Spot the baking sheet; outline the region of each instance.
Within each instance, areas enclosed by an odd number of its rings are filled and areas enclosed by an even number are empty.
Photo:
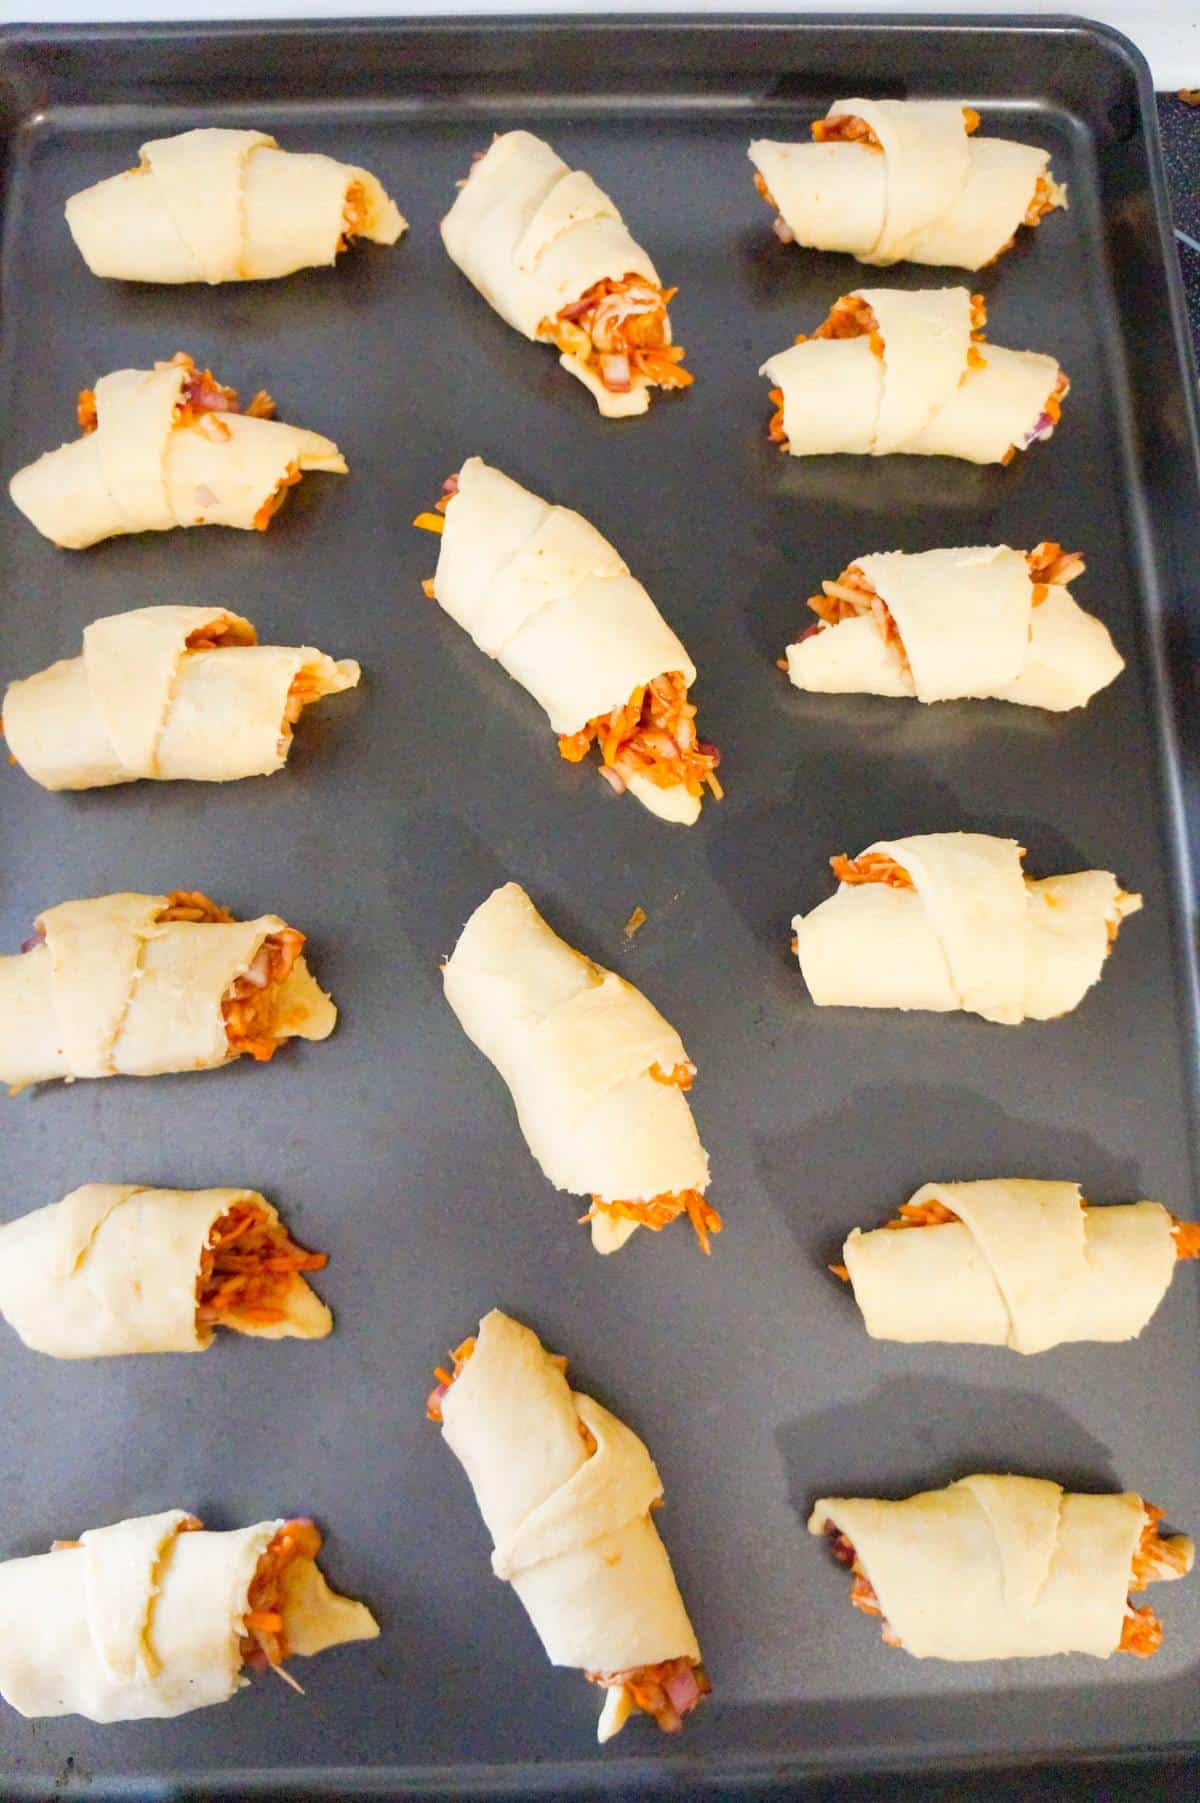
[[[59,553],[4,504],[3,678],[73,655],[89,618],[154,601],[222,601],[254,619],[265,642],[309,642],[364,663],[364,687],[306,716],[288,770],[268,780],[48,796],[12,770],[0,801],[0,943],[15,950],[43,905],[118,888],[202,887],[243,915],[276,909],[310,934],[313,966],[344,1011],[332,1041],[204,1076],[49,1087],[3,1111],[6,1218],[93,1179],[260,1186],[331,1263],[318,1280],[339,1325],[324,1345],[220,1343],[204,1356],[62,1366],[0,1343],[0,1557],[120,1516],[180,1504],[218,1526],[299,1511],[324,1523],[332,1579],[376,1608],[385,1636],[307,1665],[305,1699],[263,1680],[222,1711],[114,1728],[0,1715],[7,1793],[173,1783],[215,1792],[630,1785],[1167,1745],[1195,1744],[1200,1583],[1155,1593],[1167,1640],[1153,1662],[1070,1660],[953,1669],[897,1656],[848,1605],[845,1576],[803,1529],[812,1496],[853,1489],[895,1495],[984,1467],[1041,1473],[1084,1488],[1139,1487],[1193,1532],[1200,1523],[1196,1275],[1187,1269],[1136,1346],[1068,1348],[1030,1361],[984,1349],[874,1345],[826,1265],[849,1226],[881,1221],[924,1179],[1010,1173],[1078,1179],[1097,1202],[1149,1195],[1196,1213],[1194,976],[1179,776],[1191,770],[1186,714],[1161,665],[1190,671],[1195,452],[1144,68],[1101,29],[751,22],[11,33],[0,41],[8,114],[0,397],[4,476],[73,432],[75,392],[106,370],[187,350],[245,392],[269,386],[284,418],[336,437],[352,475],[308,478],[266,535],[189,531]],[[783,459],[767,445],[763,362],[867,272],[776,243],[744,153],[751,135],[799,136],[836,93],[963,95],[996,131],[1049,145],[1072,204],[981,277],[993,342],[1056,353],[1074,382],[1061,431],[1008,470],[913,459]],[[668,1488],[662,1524],[716,1689],[677,1743],[638,1723],[600,1754],[593,1688],[547,1665],[514,1596],[490,1577],[487,1540],[462,1472],[422,1416],[431,1366],[496,1303],[527,1319],[650,1444]],[[706,1262],[682,1225],[602,1261],[528,1158],[503,1087],[443,1004],[437,966],[473,905],[511,875],[567,938],[638,982],[679,1028],[701,1071],[693,1099],[728,1229]],[[727,800],[685,834],[559,760],[540,711],[420,593],[437,547],[408,523],[472,452],[591,518],[621,549],[694,655],[702,732],[723,747]],[[790,916],[829,893],[828,856],[883,836],[960,827],[1016,835],[1036,875],[1097,864],[1146,894],[1098,988],[1068,1020],[1009,1031],[966,1018],[814,1011],[787,948]],[[1081,716],[799,696],[774,667],[815,583],[866,550],[1046,538],[1087,551],[1078,599],[1109,622],[1130,669]],[[629,425],[607,425],[551,355],[511,333],[447,261],[435,229],[474,150],[511,125],[532,127],[609,189],[679,295],[671,312],[697,385]],[[275,284],[174,289],[104,284],[87,275],[60,217],[66,195],[133,162],[143,139],[202,124],[251,124],[373,169],[412,222],[403,243]],[[886,279],[906,288],[965,278],[902,266]],[[650,918],[632,945],[620,930],[635,904]]]

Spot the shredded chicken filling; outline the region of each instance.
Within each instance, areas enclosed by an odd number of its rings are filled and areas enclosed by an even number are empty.
[[[815,142],[856,142],[872,149],[881,150],[882,146],[874,128],[858,115],[841,114],[833,118],[815,121],[810,130]],[[965,106],[962,110],[966,134],[971,135],[977,131],[981,122],[980,116],[975,109]]]
[[[684,675],[673,671],[637,687],[625,705],[588,722],[580,732],[558,738],[559,754],[568,762],[581,762],[596,743],[602,757],[602,775],[621,793],[632,776],[644,776],[661,788],[683,787],[698,800],[708,787],[719,800],[724,793],[715,773],[721,757],[717,747],[699,740],[695,729],[696,706],[689,701]]]
[[[591,1207],[580,1219],[581,1225],[599,1216],[633,1221],[653,1231],[660,1231],[686,1213],[693,1227],[702,1250],[707,1256],[711,1251],[710,1237],[719,1234],[723,1226],[722,1218],[697,1190],[689,1189],[678,1192],[665,1192],[646,1201],[608,1200],[595,1195],[591,1199]]]
[[[671,343],[667,309],[677,290],[661,288],[641,275],[627,274],[618,281],[607,277],[592,285],[579,300],[561,309],[553,319],[543,319],[537,329],[538,340],[554,343],[562,354],[576,358],[595,373],[605,388],[614,393],[629,393],[639,384],[681,389],[693,383],[694,375],[682,367],[684,347]]]
[[[236,1203],[215,1221],[202,1254],[196,1288],[196,1326],[269,1326],[286,1319],[288,1299],[300,1273],[322,1269],[328,1263],[327,1254],[308,1251],[294,1242],[281,1222],[272,1219],[257,1202],[247,1200]]]
[[[260,1558],[247,1593],[239,1651],[243,1665],[257,1670],[274,1669],[279,1671],[289,1655],[283,1608],[283,1583],[287,1568],[298,1558],[315,1559],[321,1549],[322,1537],[312,1520],[292,1519],[278,1530]]]
[[[257,1061],[268,1062],[283,1041],[276,1031],[279,988],[289,975],[304,946],[306,936],[290,926],[267,935],[247,970],[234,979],[222,997],[222,1014],[231,1055],[250,1054]],[[201,892],[173,892],[157,917],[158,924],[184,921],[202,924],[233,924],[234,916]]]
[[[680,1657],[648,1666],[612,1673],[586,1672],[589,1681],[606,1688],[621,1689],[636,1708],[652,1717],[661,1731],[671,1734],[681,1731],[684,1719],[713,1688],[702,1663],[687,1656]]]

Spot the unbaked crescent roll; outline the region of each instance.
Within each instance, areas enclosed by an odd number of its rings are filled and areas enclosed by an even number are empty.
[[[1023,849],[1014,841],[974,833],[941,833],[876,842],[857,858],[835,857],[830,862],[841,887],[808,915],[794,918],[795,947],[804,979],[816,1005],[973,1012],[1002,1025],[1057,1017],[1075,1008],[1100,976],[1123,919],[1141,908],[1142,897],[1122,891],[1112,873],[1095,870],[1036,880],[1022,874]]]
[[[867,264],[886,265],[902,260],[976,270],[993,262],[1012,245],[1021,226],[1036,227],[1048,212],[1067,205],[1066,190],[1051,176],[1049,153],[1035,146],[978,136],[979,114],[954,101],[895,101],[852,98],[835,101],[825,118],[812,124],[812,143],[757,140],[749,148],[759,194],[779,214],[774,227],[779,238],[825,251],[845,251]]]
[[[265,1063],[288,1037],[323,1040],[333,1031],[338,1010],[316,983],[301,955],[306,936],[273,914],[242,922],[198,892],[177,891],[167,895],[124,893],[58,904],[37,917],[36,934],[19,955],[0,957],[0,1081],[17,1089],[47,1080],[151,1075],[217,1068],[245,1054]]]
[[[203,525],[265,530],[289,491],[308,470],[347,473],[347,464],[332,440],[273,419],[274,401],[261,390],[243,412],[236,390],[224,386],[183,352],[149,370],[119,369],[79,394],[78,418],[84,434],[19,470],[10,481],[10,498],[42,534],[63,548],[82,549],[114,536]]]
[[[565,1359],[548,1353],[531,1330],[495,1309],[453,1355],[453,1371],[437,1370],[438,1385],[426,1404],[430,1418],[443,1424],[443,1436],[465,1469],[494,1546],[494,1575],[513,1584],[553,1665],[580,1668],[607,1692],[597,1736],[606,1742],[638,1709],[651,1715],[665,1732],[674,1732],[711,1687],[700,1661],[699,1647],[652,1513],[663,1499],[663,1484],[645,1445],[631,1430],[588,1396],[569,1388]]]
[[[676,1031],[635,987],[575,950],[553,932],[521,887],[510,882],[497,889],[471,914],[443,971],[446,998],[471,1042],[492,1062],[509,1088],[526,1142],[548,1181],[560,1189],[591,1197],[592,1242],[604,1254],[623,1245],[639,1225],[658,1230],[686,1212],[705,1252],[722,1222],[704,1198],[710,1172],[686,1096],[696,1072]]]
[[[251,622],[222,608],[163,605],[101,618],[84,629],[81,657],[59,661],[29,678],[10,683],[3,702],[3,729],[13,758],[37,782],[49,790],[79,790],[143,779],[221,781],[273,773],[287,762],[293,727],[306,705],[356,686],[362,673],[354,660],[335,661],[313,647],[262,646]]]
[[[30,1349],[64,1359],[143,1353],[205,1351],[219,1326],[253,1337],[319,1339],[332,1331],[332,1316],[302,1274],[325,1266],[326,1254],[308,1252],[291,1239],[278,1214],[258,1191],[244,1189],[164,1190],[144,1186],[100,1183],[81,1186],[59,1201],[0,1227],[0,1312]]]
[[[630,791],[658,818],[689,825],[698,818],[705,789],[722,796],[716,772],[720,752],[697,738],[694,705],[687,696],[697,672],[685,648],[613,545],[577,512],[542,500],[475,456],[448,480],[437,510],[418,515],[415,525],[442,535],[436,575],[425,591],[542,705],[559,740],[560,754],[571,763],[584,760],[594,742],[601,753],[603,777],[619,792]]]
[[[964,698],[997,699],[1058,712],[1083,706],[1125,668],[1105,625],[1078,607],[1065,586],[1084,569],[1083,559],[1046,540],[1026,554],[1006,547],[965,547],[912,554],[897,552],[860,556],[807,603],[819,620],[787,648],[786,666],[791,683],[805,691],[915,697],[925,703]]]
[[[982,298],[962,288],[915,291],[860,289],[840,298],[819,330],[766,361],[759,372],[772,381],[771,399],[776,409],[769,426],[770,439],[795,457],[835,453],[943,455],[982,464],[1010,462],[1016,452],[1052,435],[1070,382],[1053,357],[991,345],[982,336],[987,317]]]
[[[647,411],[650,387],[684,388],[694,379],[682,366],[683,347],[673,344],[667,307],[676,290],[662,288],[650,257],[631,237],[614,203],[583,170],[572,170],[548,144],[525,130],[500,134],[475,161],[440,229],[448,255],[501,317],[526,338],[556,344],[562,366],[586,385],[605,417],[626,417]]]
[[[883,1639],[917,1657],[969,1661],[1046,1656],[1078,1652],[1105,1659],[1117,1651],[1147,1657],[1158,1650],[1164,1630],[1150,1607],[1134,1608],[1128,1596],[1153,1582],[1181,1578],[1193,1567],[1194,1547],[1190,1538],[1159,1533],[1163,1513],[1133,1493],[1098,1495],[1067,1492],[1058,1483],[1021,1476],[971,1475],[948,1486],[897,1501],[838,1497],[818,1499],[808,1523],[810,1534],[829,1537],[835,1559],[854,1574],[850,1602],[864,1613],[881,1617]]]
[[[139,165],[75,194],[66,202],[66,219],[74,241],[93,275],[154,283],[224,282],[273,279],[310,266],[332,265],[351,240],[362,237],[386,245],[396,243],[407,224],[376,178],[367,171],[318,154],[283,152],[273,137],[258,131],[206,127],[141,145]]]
[[[284,1662],[345,1643],[378,1637],[379,1627],[367,1606],[331,1591],[316,1562],[323,1538],[311,1520],[278,1518],[227,1532],[207,1531],[193,1514],[173,1510],[88,1530],[76,1541],[58,1541],[50,1553],[0,1562],[0,1696],[28,1719],[75,1714],[99,1723],[169,1717],[227,1701],[249,1682],[242,1669],[274,1669],[298,1690]]]
[[[908,1343],[939,1342],[999,1345],[1028,1355],[1076,1341],[1120,1342],[1138,1337],[1168,1290],[1178,1259],[1200,1258],[1200,1225],[1178,1221],[1157,1202],[1098,1207],[1087,1204],[1077,1183],[998,1179],[922,1186],[884,1229],[850,1232],[836,1273],[851,1284],[868,1333],[874,1338]]]

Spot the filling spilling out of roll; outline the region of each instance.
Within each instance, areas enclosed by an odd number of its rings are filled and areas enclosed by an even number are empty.
[[[474,456],[448,479],[435,509],[418,515],[414,524],[441,537],[436,573],[424,588],[488,655],[496,659],[545,709],[565,760],[580,763],[595,745],[601,757],[600,774],[617,793],[630,792],[657,817],[676,823],[694,824],[707,790],[720,799],[719,750],[698,738],[689,690],[697,672],[685,648],[612,544],[578,513],[543,500]]]
[[[452,1355],[452,1371],[440,1368],[425,1410],[465,1469],[493,1544],[494,1575],[512,1583],[552,1663],[579,1669],[606,1692],[597,1737],[607,1742],[636,1711],[650,1715],[664,1732],[674,1733],[712,1687],[653,1514],[663,1503],[663,1484],[644,1442],[605,1408],[568,1385],[565,1358],[547,1352],[531,1329],[494,1310]]]
[[[686,1214],[705,1252],[723,1223],[704,1198],[710,1172],[687,1098],[696,1072],[679,1035],[637,988],[572,948],[554,933],[520,885],[509,882],[496,890],[472,913],[443,969],[445,996],[466,1034],[496,1068],[510,1090],[525,1141],[549,1182],[562,1190],[591,1197],[592,1244],[601,1254],[616,1251],[641,1226],[657,1231]]]
[[[285,1664],[344,1643],[378,1637],[379,1627],[366,1605],[333,1592],[316,1562],[324,1542],[314,1522],[304,1518],[267,1520],[233,1531],[208,1531],[195,1515],[173,1510],[88,1530],[77,1540],[58,1540],[47,1554],[0,1562],[0,1695],[23,1716],[35,1718],[77,1714],[99,1723],[171,1717],[227,1701],[249,1682],[244,1670],[273,1670],[298,1692],[300,1688]]]
[[[252,622],[223,608],[165,605],[138,609],[96,620],[84,630],[81,657],[59,661],[29,678],[11,682],[4,699],[3,728],[14,761],[45,788],[78,790],[144,779],[222,781],[272,773],[286,764],[294,726],[307,705],[358,685],[361,667],[352,660],[335,661],[314,647],[260,646]]]
[[[302,954],[306,936],[274,914],[243,922],[199,892],[175,891],[168,895],[125,893],[63,903],[44,911],[20,955],[0,957],[0,1080],[17,1089],[51,1079],[99,1078],[119,1074],[142,1076],[216,1068],[244,1055],[266,1063],[289,1037],[323,1040],[333,1031],[338,1010],[313,979]]]
[[[1007,547],[965,547],[919,553],[889,552],[859,557],[807,603],[818,619],[788,650],[780,665],[798,689],[823,693],[862,693],[915,698],[925,703],[964,698],[997,699],[1058,712],[1083,706],[1125,668],[1105,625],[1078,607],[1066,586],[1085,569],[1083,557],[1045,540],[1027,554]]]
[[[1048,1480],[1006,1475],[971,1475],[943,1488],[896,1501],[839,1497],[819,1499],[808,1522],[810,1534],[827,1537],[835,1560],[852,1573],[851,1605],[880,1619],[883,1640],[918,1657],[962,1661],[1049,1656],[1077,1652],[1105,1659],[1117,1651],[1147,1658],[1162,1645],[1163,1626],[1149,1606],[1135,1607],[1128,1598],[1153,1582],[1180,1579],[1192,1569],[1195,1548],[1190,1538],[1162,1533],[1163,1512],[1134,1493],[1099,1495],[1069,1492]]]
[[[359,238],[394,245],[407,224],[376,178],[365,170],[319,154],[284,152],[270,135],[252,130],[203,128],[142,144],[138,165],[70,196],[65,216],[74,241],[93,275],[116,279],[169,284],[263,280],[285,276],[304,268],[333,264],[340,253]]]
[[[1023,875],[1024,850],[1015,841],[973,833],[942,833],[876,842],[856,858],[840,855],[830,860],[839,890],[805,916],[795,916],[793,948],[814,1003],[818,1005],[972,1012],[1001,1025],[1053,1018],[1073,1010],[1099,978],[1124,919],[1142,907],[1142,897],[1122,891],[1111,872],[1091,870],[1038,880]]]
[[[332,440],[274,419],[275,403],[267,392],[259,390],[243,410],[236,390],[223,385],[184,352],[147,370],[125,369],[107,375],[79,394],[77,413],[83,436],[45,454],[16,473],[9,484],[12,501],[42,534],[62,548],[82,549],[114,536],[181,527],[223,525],[244,530],[266,530],[288,493],[309,470],[347,474],[346,461]]]
[[[571,169],[547,143],[524,130],[497,135],[487,151],[479,153],[440,229],[448,255],[501,317],[526,338],[556,345],[563,366],[592,392],[600,412],[607,417],[626,417],[646,412],[651,388],[682,389],[694,380],[682,366],[683,348],[673,343],[667,307],[677,290],[664,288],[647,253],[631,237],[615,205],[586,172]]]
[[[319,1339],[331,1332],[332,1316],[303,1275],[324,1268],[328,1255],[305,1250],[292,1239],[273,1206],[257,1191],[225,1188],[190,1191],[104,1183],[84,1185],[59,1201],[0,1227],[0,1312],[30,1349],[61,1358],[205,1350],[220,1326],[251,1337]]]
[[[1088,1205],[1077,1183],[999,1179],[922,1186],[883,1229],[850,1232],[834,1274],[851,1285],[871,1337],[908,1343],[939,1342],[999,1345],[1030,1355],[1075,1341],[1125,1342],[1140,1335],[1168,1291],[1177,1261],[1200,1258],[1200,1224],[1180,1221],[1155,1201],[1099,1207]]]
[[[1020,227],[1036,228],[1050,211],[1067,206],[1066,189],[1052,177],[1048,152],[1035,146],[978,135],[980,116],[973,108],[949,101],[875,101],[853,98],[835,101],[824,119],[813,122],[810,142],[754,141],[749,148],[758,193],[777,215],[773,228],[781,241],[826,251],[846,252],[867,264],[888,265],[902,260],[976,270],[997,260],[1014,242]]]
[[[1007,349],[985,342],[986,311],[982,296],[962,288],[914,291],[862,288],[840,298],[814,335],[799,335],[791,347],[769,359],[759,371],[774,383],[769,395],[775,409],[767,431],[772,442],[795,457],[840,453],[944,455],[981,464],[1010,462],[1017,452],[1053,435],[1070,382],[1053,357]]]

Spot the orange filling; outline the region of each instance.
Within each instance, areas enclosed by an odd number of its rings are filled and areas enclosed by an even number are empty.
[[[197,1326],[273,1325],[285,1319],[288,1296],[300,1272],[321,1270],[328,1262],[326,1253],[311,1253],[293,1241],[281,1222],[272,1219],[256,1201],[238,1201],[214,1223],[203,1251],[197,1281]]]
[[[470,1336],[450,1353],[453,1369],[450,1373],[441,1367],[436,1367],[434,1373],[438,1383],[426,1400],[426,1415],[429,1420],[440,1423],[442,1419],[441,1402],[474,1352],[476,1344],[475,1336]]]
[[[560,310],[554,319],[542,319],[537,332],[538,340],[554,343],[562,354],[576,358],[594,372],[610,393],[630,392],[638,382],[669,388],[685,388],[695,377],[682,367],[684,347],[671,343],[667,307],[678,290],[661,288],[641,275],[628,274],[618,281],[606,277],[591,286],[578,301]]]
[[[668,1071],[657,1063],[651,1065],[648,1073],[653,1080],[665,1086],[676,1087],[684,1091],[691,1090],[697,1071],[696,1065],[688,1060],[677,1064]]]
[[[259,1062],[268,1062],[283,1040],[276,1034],[278,990],[289,975],[305,944],[305,935],[289,926],[267,935],[248,969],[232,982],[222,998],[222,1013],[231,1055],[251,1054]],[[157,917],[158,924],[185,922],[204,924],[232,924],[235,917],[201,892],[173,892]]]
[[[868,853],[854,859],[842,853],[830,859],[831,870],[839,882],[852,886],[880,883],[899,889],[914,889],[915,885],[908,871],[885,853]]]
[[[1038,176],[1033,194],[1022,221],[1025,226],[1036,228],[1047,214],[1061,204],[1054,192],[1047,176],[1043,174]]]
[[[761,172],[755,170],[754,179],[754,184],[759,196],[770,206],[778,212],[778,206]]]
[[[369,205],[365,188],[361,180],[353,179],[347,187],[342,212],[342,231],[335,249],[335,256],[348,248],[352,240],[364,229],[369,214]]]
[[[322,1545],[322,1535],[311,1520],[295,1519],[289,1521],[277,1532],[260,1558],[248,1590],[239,1650],[243,1664],[253,1669],[281,1668],[289,1654],[283,1611],[283,1582],[286,1569],[298,1558],[315,1559]]]
[[[713,1688],[702,1664],[685,1655],[668,1661],[615,1673],[586,1672],[590,1681],[603,1687],[623,1689],[636,1707],[653,1718],[662,1732],[674,1734],[681,1730],[684,1719]]]
[[[720,1233],[723,1223],[718,1213],[696,1189],[661,1194],[647,1201],[609,1201],[593,1195],[591,1209],[579,1219],[582,1224],[599,1215],[634,1221],[653,1231],[660,1231],[685,1213],[691,1222],[703,1252],[707,1255],[711,1252],[710,1237]]]
[[[192,632],[185,641],[186,650],[200,652],[226,648],[253,646],[256,642],[256,634],[253,627],[244,622],[226,616],[212,621]]]
[[[641,775],[664,789],[683,785],[691,797],[700,798],[707,786],[719,800],[724,793],[715,773],[721,757],[716,747],[698,740],[695,727],[696,706],[689,701],[685,678],[680,672],[671,672],[635,689],[627,704],[589,722],[580,732],[558,738],[559,754],[569,762],[582,762],[595,742],[600,750],[603,767],[614,787],[624,790],[630,776]]]
[[[303,479],[298,460],[293,459],[289,462],[283,475],[279,480],[274,491],[259,508],[253,517],[253,528],[258,531],[266,531],[272,519],[283,504],[288,490],[298,484]]]
[[[1172,1230],[1176,1245],[1176,1255],[1178,1260],[1200,1259],[1200,1223],[1174,1220]]]
[[[936,1199],[923,1202],[907,1202],[901,1205],[897,1217],[885,1224],[890,1229],[937,1226],[958,1222],[960,1216]],[[1200,1258],[1200,1223],[1183,1221],[1171,1216],[1172,1224],[1170,1230],[1175,1243],[1177,1261]],[[1156,1515],[1156,1519],[1162,1515],[1160,1510]],[[1083,1208],[1090,1206],[1084,1201]]]
[[[830,119],[819,120],[813,123],[810,131],[815,142],[857,142],[869,148],[880,150],[882,146],[873,128],[863,118],[853,115],[843,114]],[[979,113],[974,109],[964,105],[962,110],[966,135],[971,135],[977,131],[981,122]]]

